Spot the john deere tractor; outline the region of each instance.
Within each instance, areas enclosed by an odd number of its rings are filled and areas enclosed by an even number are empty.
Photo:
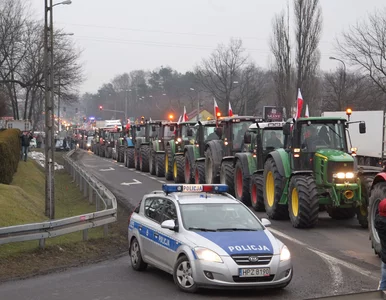
[[[155,130],[157,137],[150,140],[149,146],[150,150],[149,157],[149,170],[151,174],[160,177],[162,177],[172,172],[172,167],[168,161],[166,165],[166,153],[168,149],[168,144],[170,140],[174,138],[174,134],[176,129],[177,122],[158,121],[156,125],[153,125],[153,130]]]
[[[185,166],[184,150],[186,145],[194,145],[195,129],[196,131],[195,124],[198,122],[193,121],[183,122],[177,124],[175,136],[173,140],[170,140],[168,144],[170,145],[173,159],[173,178],[175,183],[185,183],[185,170],[186,164]]]
[[[331,117],[311,117],[288,121],[283,128],[286,145],[285,149],[278,149],[268,154],[263,173],[264,179],[264,202],[267,215],[273,219],[285,219],[290,218],[292,225],[296,228],[303,228],[312,227],[317,224],[320,205],[324,205],[330,217],[337,219],[352,218],[357,213],[358,221],[363,227],[367,227],[367,192],[368,184],[365,174],[358,171],[355,161],[355,153],[349,152],[346,132],[350,123],[345,118]],[[359,122],[359,133],[365,133],[366,127],[364,122]]]
[[[193,130],[195,131],[194,138],[194,144],[185,145],[184,150],[184,171],[185,183],[205,184],[205,147],[207,143],[212,140],[216,140],[220,139],[221,135],[221,128],[216,126],[216,121],[212,120],[206,121],[200,121],[195,125]]]
[[[261,173],[264,168],[264,164],[268,154],[278,148],[283,148],[284,144],[283,135],[283,128],[284,122],[265,122],[260,118],[257,123],[252,124],[244,136],[244,148],[233,156],[228,156],[224,157],[221,163],[220,182],[226,184],[234,189],[234,196],[245,204],[251,203],[252,207],[257,211],[264,211],[263,184],[264,181]]]

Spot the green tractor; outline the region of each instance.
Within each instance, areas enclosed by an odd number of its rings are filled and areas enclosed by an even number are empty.
[[[324,206],[330,216],[335,219],[346,219],[354,217],[356,213],[358,220],[362,227],[367,227],[367,200],[368,180],[365,173],[358,172],[354,153],[349,153],[347,139],[349,122],[344,118],[334,117],[311,117],[288,121],[282,129],[285,136],[285,149],[278,149],[268,154],[263,173],[264,181],[264,201],[266,213],[270,219],[290,219],[294,228],[307,228],[314,227],[317,223],[320,206]],[[359,122],[359,130],[361,134],[366,132],[365,122]]]
[[[156,175],[158,177],[164,177],[167,171],[169,174],[169,164],[165,165],[165,150],[167,150],[167,146],[169,141],[174,138],[174,131],[175,133],[177,123],[173,122],[163,121],[158,121],[157,125],[153,125],[153,130],[157,130],[156,131],[157,138],[151,139],[149,145],[150,150],[149,159],[149,170],[152,175]]]
[[[207,184],[220,183],[220,174],[232,174],[232,180],[233,178],[233,161],[235,154],[243,151],[244,147],[244,136],[250,125],[257,122],[260,119],[250,116],[234,116],[230,117],[222,117],[217,121],[218,125],[221,129],[221,139],[210,141],[205,145],[205,179]],[[233,190],[234,186],[233,181],[223,179],[223,183],[225,180],[229,185],[229,193],[234,194]]]
[[[265,122],[260,118],[256,123],[252,124],[244,136],[244,148],[233,156],[227,156],[222,159],[220,175],[220,182],[228,185],[234,193],[234,196],[239,200],[248,205],[250,202],[254,210],[259,211],[264,211],[263,184],[263,177],[261,173],[264,168],[264,163],[269,153],[278,148],[283,148],[284,144],[283,135],[283,126],[286,122]]]
[[[194,140],[196,128],[195,125],[198,122],[194,121],[188,121],[186,122],[182,122],[177,124],[176,133],[174,139],[169,141],[168,143],[170,147],[172,155],[173,177],[175,183],[185,183],[185,167],[186,167],[185,163],[184,150],[186,145],[194,145]]]
[[[195,136],[194,140],[194,144],[185,145],[184,150],[184,171],[185,183],[205,184],[205,147],[206,143],[212,140],[220,139],[221,135],[221,128],[217,127],[216,121],[212,120],[206,121],[200,121],[194,126]]]

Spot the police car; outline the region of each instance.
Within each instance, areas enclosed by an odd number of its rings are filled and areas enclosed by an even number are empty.
[[[289,284],[292,278],[293,270],[290,253],[287,247],[265,228],[270,225],[270,221],[266,219],[259,220],[246,206],[227,193],[229,186],[221,184],[204,185],[184,184],[164,184],[162,190],[145,195],[138,206],[130,217],[128,232],[129,250],[132,268],[138,271],[146,270],[148,263],[173,275],[175,284],[182,290],[186,292],[195,292],[198,288],[213,287],[244,287],[283,288]]]

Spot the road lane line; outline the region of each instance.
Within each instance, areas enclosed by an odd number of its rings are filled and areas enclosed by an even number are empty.
[[[297,244],[305,247],[312,252],[316,254],[325,260],[327,260],[328,259],[331,263],[336,265],[338,264],[356,272],[371,278],[377,281],[379,281],[379,276],[374,276],[371,272],[364,269],[354,264],[345,261],[334,257],[327,254],[300,241],[284,233],[272,228],[268,228],[270,232],[288,240],[289,240]]]
[[[159,180],[157,181],[161,183],[167,183],[165,181]]]

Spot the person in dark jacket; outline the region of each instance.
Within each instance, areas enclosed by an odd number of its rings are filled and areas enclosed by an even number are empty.
[[[381,245],[381,261],[382,259],[381,268],[381,278],[379,286],[379,289],[385,291],[386,289],[386,199],[383,199],[379,204],[379,213],[375,218],[375,227],[378,233],[380,239]]]
[[[31,141],[33,137],[31,133],[29,132],[23,132],[23,134],[21,136],[21,143],[22,149],[21,154],[21,158],[22,160],[24,155],[24,160],[26,163],[27,159],[28,149],[30,145],[30,141]]]

